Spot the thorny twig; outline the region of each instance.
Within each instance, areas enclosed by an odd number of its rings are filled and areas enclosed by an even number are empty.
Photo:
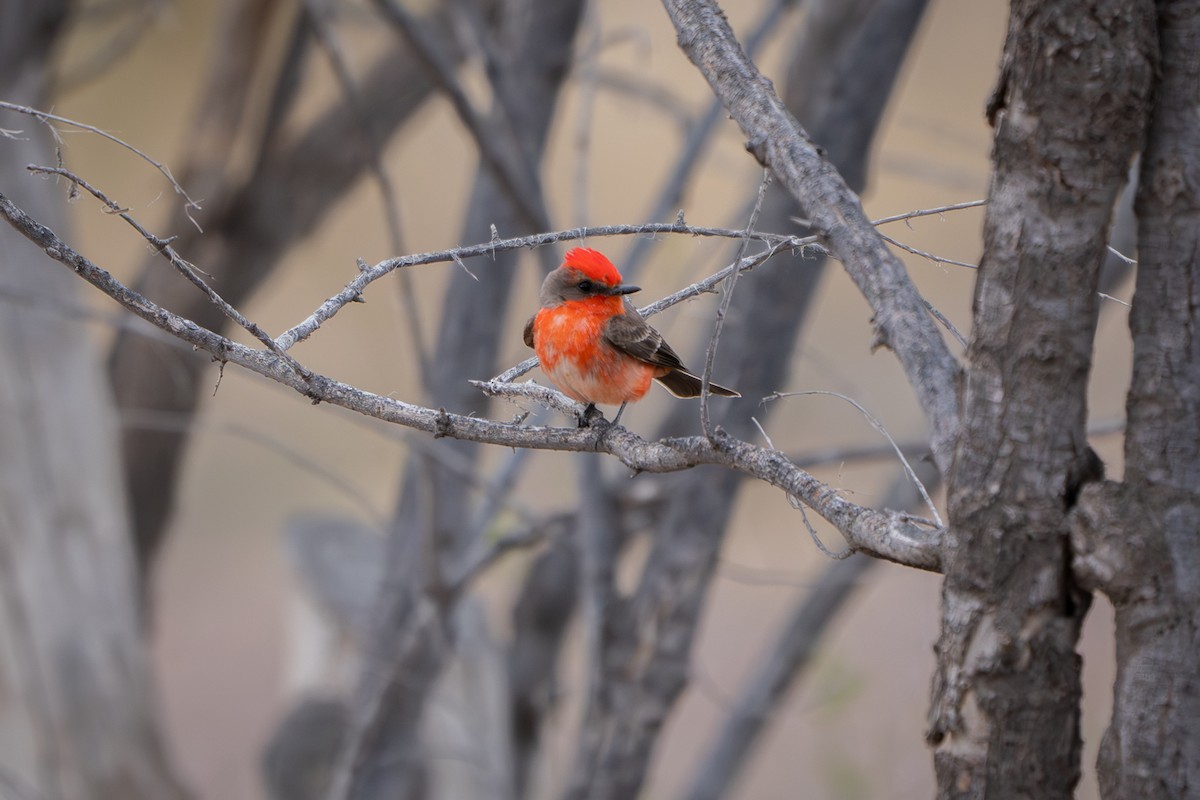
[[[358,132],[364,158],[379,190],[390,243],[394,252],[404,252],[400,220],[399,199],[394,185],[382,161],[377,140],[379,134],[368,111],[365,107],[344,52],[329,20],[330,8],[317,0],[305,0],[304,5],[319,44],[330,62],[341,90],[358,121]],[[401,272],[399,292],[406,323],[406,333],[415,354],[424,385],[430,385],[430,353],[424,338],[420,310],[411,281],[406,273]]]
[[[200,204],[191,198],[174,177],[168,167],[122,139],[97,127],[26,106],[0,101],[0,109],[7,110],[31,116],[46,125],[51,131],[56,141],[61,143],[62,139],[57,130],[50,122],[56,122],[74,127],[100,136],[130,151],[157,169],[168,181],[176,193],[184,198],[186,211],[201,210]],[[199,225],[188,213],[188,217],[199,230]]]
[[[535,248],[565,241],[584,240],[591,237],[634,236],[652,236],[663,234],[701,236],[740,239],[746,235],[745,230],[688,225],[680,218],[673,222],[580,227],[505,239],[496,238],[489,242],[432,252],[387,259],[359,272],[341,291],[325,300],[310,316],[279,336],[277,342],[284,351],[310,336],[326,321],[348,304],[359,298],[368,285],[397,269],[450,261],[462,264],[462,259],[493,255],[498,252],[527,248]],[[776,252],[784,249],[813,250],[828,254],[817,235],[801,237],[783,234],[755,231],[750,238],[764,242]],[[978,206],[983,200],[936,208],[919,210],[877,220],[876,225]],[[732,272],[731,266],[694,286],[701,289],[685,296],[693,296],[701,291],[706,291],[727,278]],[[643,309],[643,315],[661,310],[656,303],[650,311]],[[680,300],[674,300],[661,307],[669,307]],[[757,263],[752,266],[742,266],[742,270],[753,268]],[[509,379],[527,371],[529,366]],[[691,286],[680,293],[690,292]]]
[[[128,223],[161,255],[181,274],[208,296],[211,301],[229,318],[265,345],[267,349],[279,357],[287,359],[300,374],[308,372],[277,346],[275,340],[257,325],[249,320],[226,301],[200,277],[193,265],[181,257],[171,245],[172,238],[164,239],[151,233],[128,213],[127,209],[114,202],[101,191],[70,171],[60,167],[29,165],[27,170],[35,174],[54,175],[67,179],[75,187],[82,187],[105,205],[108,210]]]

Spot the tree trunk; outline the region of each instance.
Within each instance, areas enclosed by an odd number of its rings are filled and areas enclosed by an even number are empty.
[[[1079,776],[1079,659],[1074,649],[1091,596],[1076,587],[1069,564],[1068,519],[1083,480],[1095,479],[1102,468],[1086,442],[1086,391],[1098,302],[1096,290],[1114,204],[1143,138],[1155,56],[1151,2],[1014,0],[999,86],[988,110],[996,125],[984,253],[975,288],[974,322],[962,395],[962,423],[949,480],[948,503],[951,526],[930,730],[940,797],[1071,797]]]
[[[1200,127],[1200,2],[1159,3],[1159,43],[1161,62],[1136,207],[1139,219],[1138,274],[1130,321],[1134,344],[1134,373],[1128,397],[1124,482],[1095,488],[1085,495],[1074,538],[1081,578],[1110,597],[1116,612],[1117,671],[1112,722],[1102,741],[1098,767],[1101,791],[1105,798],[1194,798],[1200,791],[1200,339]]]
[[[0,230],[0,787],[2,796],[85,800],[105,798],[168,800],[184,796],[161,747],[150,670],[136,599],[136,573],[118,457],[117,419],[100,364],[85,327],[62,308],[73,308],[78,280],[66,271],[44,267],[45,255],[7,225]],[[47,56],[66,11],[66,4],[13,1],[0,4],[0,97],[12,102],[42,105]],[[0,147],[0,185],[46,224],[62,228],[60,185],[30,178],[23,168],[27,163],[55,164],[49,132],[32,120],[22,135]]]

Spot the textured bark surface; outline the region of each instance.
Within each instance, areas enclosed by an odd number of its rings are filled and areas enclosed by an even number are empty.
[[[40,269],[45,254],[6,225],[0,232],[0,286],[18,296],[0,299],[0,794],[9,797],[44,797],[59,800],[172,800],[186,795],[175,779],[162,746],[150,666],[136,596],[136,573],[118,457],[116,417],[89,329],[60,309],[74,302],[78,283],[67,273]],[[23,0],[0,1],[0,97],[12,102],[41,105],[48,53],[67,10],[65,3],[26,4]],[[30,120],[23,135],[4,140],[0,152],[0,184],[47,223],[63,223],[60,185],[27,179],[26,163],[54,164],[54,147],[48,130]]]
[[[1015,0],[999,85],[990,110],[995,120],[994,171],[985,226],[985,250],[975,287],[974,320],[962,400],[963,414],[948,491],[951,537],[946,558],[942,626],[929,731],[941,797],[1071,797],[1079,775],[1079,658],[1074,649],[1090,596],[1075,587],[1069,564],[1068,519],[1081,480],[1098,477],[1086,439],[1086,388],[1098,302],[1096,291],[1112,210],[1142,139],[1155,57],[1152,3]]]
[[[1139,219],[1138,274],[1130,324],[1134,345],[1134,374],[1127,402],[1125,482],[1100,487],[1084,496],[1075,536],[1081,578],[1110,597],[1116,610],[1117,671],[1112,722],[1103,739],[1098,765],[1101,790],[1106,798],[1180,798],[1200,795],[1200,333],[1200,60],[1200,2],[1159,3],[1159,43],[1162,63],[1155,89],[1156,104],[1144,154],[1136,207]]]

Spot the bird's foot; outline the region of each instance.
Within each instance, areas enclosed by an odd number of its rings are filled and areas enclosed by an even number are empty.
[[[625,409],[629,402],[626,402],[621,404],[612,422],[615,427],[618,424]]]
[[[591,427],[595,421],[604,419],[602,412],[596,407],[594,403],[589,403],[584,409],[578,420],[578,428]]]

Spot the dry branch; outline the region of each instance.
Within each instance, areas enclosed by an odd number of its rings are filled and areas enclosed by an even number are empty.
[[[676,28],[680,47],[698,67],[747,137],[747,147],[802,204],[810,221],[862,291],[873,310],[878,342],[893,349],[902,363],[931,427],[932,452],[940,469],[948,470],[959,417],[957,396],[960,367],[942,339],[903,266],[865,217],[858,199],[777,96],[771,84],[748,59],[720,10],[709,0],[663,0]]]
[[[941,569],[940,529],[927,527],[906,514],[881,512],[850,503],[826,485],[796,467],[783,454],[744,442],[717,431],[712,440],[700,436],[648,441],[619,426],[604,424],[586,428],[529,427],[458,415],[366,392],[315,372],[301,372],[289,361],[268,350],[256,350],[235,342],[161,308],[116,280],[112,275],[88,260],[0,194],[0,211],[10,224],[53,259],[61,262],[136,315],[211,355],[216,362],[231,363],[290,387],[316,402],[326,402],[363,414],[443,437],[514,447],[567,451],[609,453],[637,472],[673,472],[704,464],[722,465],[764,481],[801,500],[835,526],[857,551],[927,570]]]

